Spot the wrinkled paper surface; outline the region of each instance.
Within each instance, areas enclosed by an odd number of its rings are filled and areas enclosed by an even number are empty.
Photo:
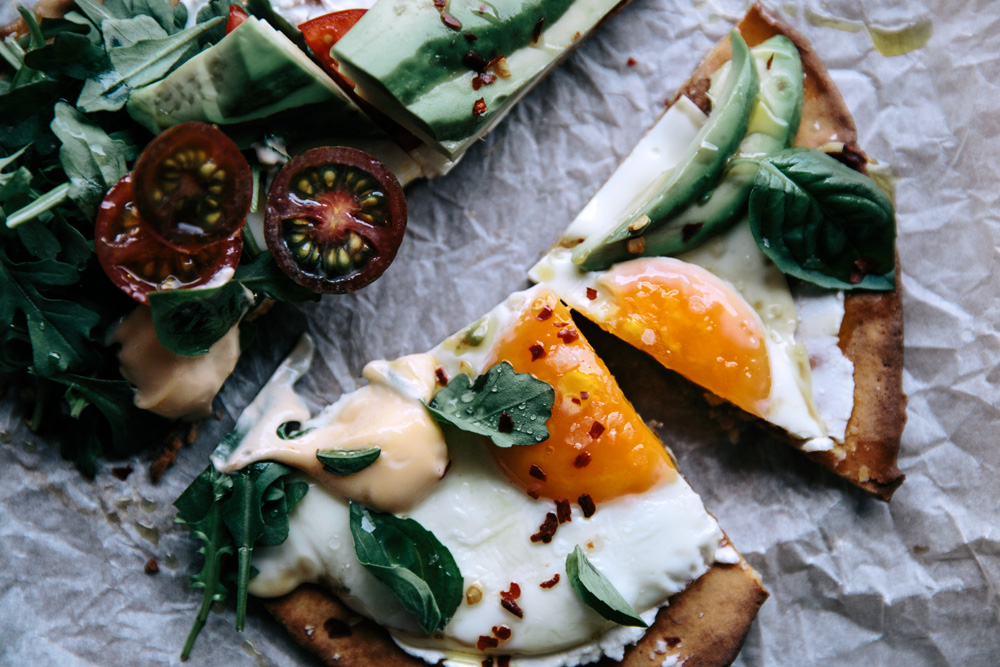
[[[682,471],[772,592],[748,637],[737,665],[995,665],[1000,658],[1000,519],[1000,389],[1000,284],[997,270],[1000,131],[1000,6],[987,0],[960,3],[926,0],[873,9],[845,0],[811,1],[774,7],[809,39],[826,62],[857,120],[862,148],[895,171],[905,311],[905,389],[910,399],[899,465],[908,477],[890,504],[881,503],[827,473],[756,428],[744,428],[735,444],[706,408],[700,392],[609,337],[585,329],[645,418],[662,422],[661,435],[680,458]],[[322,354],[300,386],[317,407],[356,387],[365,361],[425,350],[527,284],[526,272],[604,181],[704,55],[746,8],[738,1],[635,0],[555,71],[447,177],[411,186],[409,231],[396,261],[381,280],[356,295],[324,298],[321,305],[279,306],[264,320],[257,340],[215,402],[223,419],[207,421],[158,486],[149,483],[145,458],[130,461],[137,470],[123,483],[102,462],[96,481],[87,481],[58,456],[57,447],[28,431],[9,396],[0,408],[0,664],[65,665],[175,665],[201,596],[186,585],[201,559],[183,528],[174,525],[171,502],[208,461],[208,454],[303,330],[315,336]],[[234,632],[232,602],[221,615],[212,613],[189,662],[194,666],[314,664],[253,601],[244,634]],[[892,58],[877,53],[865,25],[934,31],[927,46]],[[143,564],[155,556],[160,574],[144,575]]]

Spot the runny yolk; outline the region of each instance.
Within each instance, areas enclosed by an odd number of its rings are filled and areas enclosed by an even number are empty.
[[[608,369],[573,323],[569,311],[552,292],[543,292],[525,310],[510,333],[499,341],[488,366],[506,360],[519,372],[526,372],[554,386],[555,397],[551,418],[547,422],[549,438],[539,444],[506,448],[490,447],[496,459],[509,477],[532,495],[574,502],[584,493],[596,502],[630,494],[642,493],[661,482],[673,479],[676,474],[669,455],[654,433],[647,427],[624,396]]]
[[[600,287],[609,292],[614,306],[600,322],[602,328],[649,354],[666,367],[753,414],[762,415],[766,413],[771,384],[770,369],[763,325],[758,315],[740,294],[726,282],[701,267],[671,258],[637,259],[617,265],[600,279]]]

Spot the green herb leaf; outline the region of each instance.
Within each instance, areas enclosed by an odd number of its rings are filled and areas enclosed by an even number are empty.
[[[104,48],[99,44],[93,44],[88,35],[65,31],[56,35],[52,43],[31,51],[25,55],[25,64],[52,77],[64,76],[75,79],[84,80],[100,74],[110,68],[110,61]]]
[[[565,566],[571,586],[585,603],[606,619],[624,626],[649,627],[631,606],[621,595],[613,585],[589,560],[581,547],[576,546],[573,552],[567,556]]]
[[[84,112],[113,111],[123,107],[131,90],[159,80],[198,51],[198,41],[201,35],[222,21],[220,16],[207,22],[199,24],[173,35],[157,39],[143,39],[128,45],[111,48],[108,53],[113,69],[87,81],[77,102],[77,107]]]
[[[430,532],[411,519],[400,519],[390,514],[373,511],[351,502],[350,507],[350,525],[357,559],[368,571],[385,584],[405,609],[416,617],[423,629],[429,633],[442,629],[452,617],[463,598],[463,578],[449,550]]]
[[[300,48],[304,53],[311,54],[311,52],[306,45],[305,40],[301,32],[286,19],[274,10],[269,0],[247,0],[246,5],[247,12],[252,15],[265,21],[281,32]]]
[[[473,384],[467,375],[459,374],[437,393],[427,407],[438,421],[451,424],[463,430],[489,437],[499,447],[536,444],[548,438],[546,422],[550,417],[555,395],[553,387],[527,373],[516,373],[509,362],[504,361],[493,366]]]
[[[359,472],[370,466],[379,458],[381,450],[378,446],[357,450],[344,450],[334,449],[317,451],[316,457],[323,464],[324,470],[338,476],[345,476]]]
[[[269,252],[262,252],[249,264],[242,264],[237,267],[233,280],[242,284],[261,297],[287,302],[300,302],[308,300],[319,301],[320,295],[300,285],[287,276],[278,266]]]
[[[762,160],[750,195],[749,210],[751,228],[761,250],[785,273],[826,288],[843,289],[891,290],[895,288],[894,247],[896,230],[893,204],[870,178],[853,170],[820,151],[796,147],[779,152]]]
[[[127,155],[130,147],[127,142],[113,139],[101,128],[67,103],[58,101],[55,106],[55,117],[50,127],[61,142],[60,161],[70,181],[69,195],[85,213],[92,214],[107,191],[128,172]]]
[[[165,290],[148,294],[154,328],[158,339],[166,348],[179,355],[192,357],[206,354],[213,344],[225,336],[242,318],[252,304],[252,298],[239,283],[231,282],[216,288]]]

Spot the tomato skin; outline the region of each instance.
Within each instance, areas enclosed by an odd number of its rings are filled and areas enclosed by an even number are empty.
[[[148,144],[136,162],[133,172],[135,202],[143,219],[153,231],[169,244],[177,246],[189,245],[200,246],[226,238],[242,225],[249,210],[252,190],[252,177],[249,165],[237,145],[215,126],[190,120],[162,132]]]
[[[393,260],[404,235],[407,215],[406,197],[392,172],[374,157],[362,151],[346,147],[326,147],[313,149],[293,158],[276,175],[269,192],[265,223],[265,235],[268,247],[280,268],[299,284],[320,293],[343,293],[355,291],[371,283],[381,275]]]
[[[227,35],[249,18],[249,14],[245,11],[241,5],[235,4],[231,4],[229,10],[225,31]]]
[[[219,241],[201,246],[180,248],[165,242],[149,229],[140,216],[134,202],[132,175],[128,174],[111,188],[100,205],[95,225],[94,238],[95,251],[102,268],[112,282],[130,297],[142,304],[148,304],[147,294],[154,291],[190,288],[225,282],[239,262],[242,250],[242,229],[238,229],[229,236]]]
[[[345,83],[348,87],[353,88],[355,84],[340,73],[337,61],[329,54],[333,45],[346,34],[365,13],[366,9],[351,9],[331,13],[310,20],[298,26],[307,44],[324,70],[339,82]]]

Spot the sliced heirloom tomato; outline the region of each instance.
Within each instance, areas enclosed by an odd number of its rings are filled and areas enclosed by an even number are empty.
[[[307,44],[324,70],[339,82],[344,82],[348,87],[353,88],[355,84],[340,73],[337,61],[330,55],[332,46],[348,32],[365,13],[366,9],[351,9],[330,13],[310,20],[298,26]]]
[[[241,5],[235,4],[230,4],[229,11],[225,31],[227,35],[249,18],[249,14]]]
[[[242,226],[251,204],[252,178],[249,165],[237,146],[223,132],[211,125],[193,121],[180,124],[165,131],[151,141],[137,160],[133,173],[135,192],[135,202],[144,221],[167,242],[176,245],[201,244],[217,241],[227,237]]]
[[[268,248],[283,271],[299,283],[317,292],[344,293],[363,288],[380,276],[394,259],[405,230],[407,213],[406,201],[401,187],[392,172],[374,157],[360,150],[344,147],[324,147],[310,150],[288,162],[276,176],[269,193],[265,224],[265,234]]]
[[[231,277],[240,259],[242,248],[242,230],[238,229],[229,236],[219,241],[197,247],[178,248],[167,243],[150,231],[140,216],[133,200],[133,187],[131,175],[126,175],[108,192],[100,206],[96,221],[94,239],[96,253],[103,270],[114,283],[134,300],[144,304],[148,303],[147,294],[154,291],[197,287],[224,283]]]

